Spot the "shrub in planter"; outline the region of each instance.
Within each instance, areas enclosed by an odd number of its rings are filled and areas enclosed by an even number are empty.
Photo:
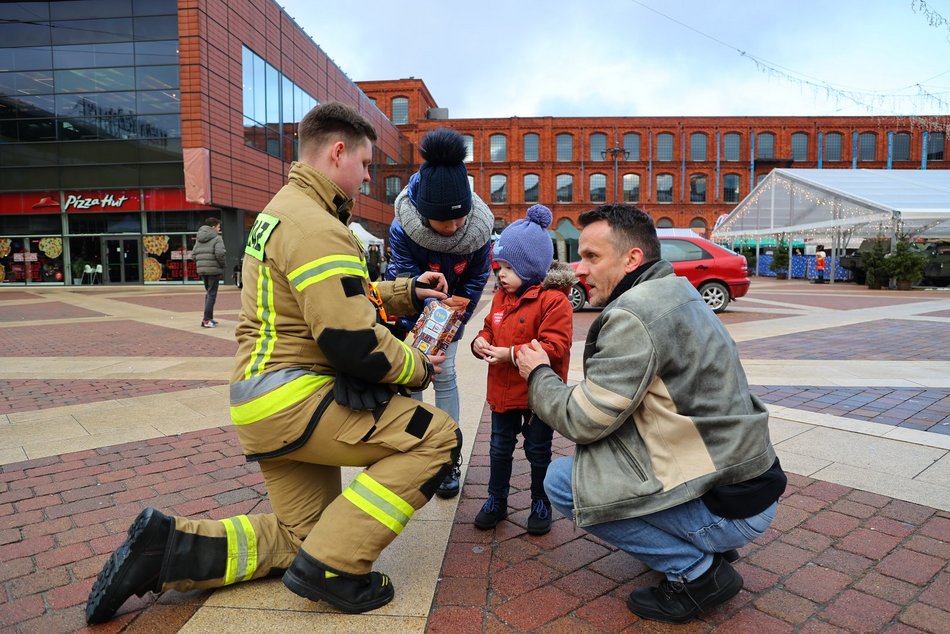
[[[789,262],[789,244],[784,244],[784,236],[778,243],[772,254],[772,258],[769,264],[769,269],[776,274],[776,278],[783,279],[787,277]]]
[[[868,288],[874,289],[878,289],[889,280],[889,275],[885,258],[886,254],[884,247],[883,242],[878,242],[869,250],[864,252],[862,259],[862,264],[865,274],[865,280]]]
[[[909,290],[912,284],[922,279],[924,269],[926,265],[926,258],[913,250],[911,244],[905,239],[901,238],[897,242],[893,251],[885,260],[887,273],[896,279],[899,290]]]

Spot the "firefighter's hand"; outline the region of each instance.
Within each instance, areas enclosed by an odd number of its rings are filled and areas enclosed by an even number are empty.
[[[443,273],[432,271],[428,271],[419,275],[415,280],[414,287],[416,296],[421,302],[428,298],[443,299],[447,296],[448,285]]]
[[[334,398],[339,405],[344,406],[356,411],[374,410],[386,404],[391,400],[393,393],[387,384],[369,383],[343,373],[336,375],[334,387]]]

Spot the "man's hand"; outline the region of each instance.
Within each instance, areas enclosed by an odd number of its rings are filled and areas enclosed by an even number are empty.
[[[520,347],[516,355],[516,364],[518,368],[520,376],[526,380],[532,371],[537,367],[541,365],[550,365],[550,360],[548,355],[537,340],[533,339],[531,343]]]
[[[433,298],[441,300],[446,298],[448,287],[446,279],[442,273],[433,271],[428,271],[419,275],[415,280],[414,288],[417,299],[422,302],[429,298]]]

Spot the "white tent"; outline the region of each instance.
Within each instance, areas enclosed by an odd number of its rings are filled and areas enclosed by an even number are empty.
[[[378,245],[382,251],[384,240],[373,235],[358,222],[350,222],[349,228],[367,249],[371,245]]]
[[[868,237],[893,234],[896,229],[910,236],[950,236],[950,170],[919,170],[775,169],[713,230],[713,240],[747,239],[784,234],[797,237],[827,239],[835,236]]]

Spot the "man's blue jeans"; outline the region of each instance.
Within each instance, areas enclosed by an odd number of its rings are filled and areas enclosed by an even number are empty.
[[[678,506],[648,515],[587,526],[583,528],[608,543],[627,552],[651,568],[666,575],[670,581],[693,581],[708,570],[712,563],[712,554],[744,546],[763,534],[775,517],[777,502],[760,514],[744,519],[725,519],[710,512],[701,500],[697,499]],[[573,457],[565,457],[554,461],[549,465],[544,485],[552,505],[566,516],[572,518],[574,505],[571,481]]]
[[[433,377],[432,382],[435,393],[435,406],[447,413],[458,423],[460,414],[459,395],[456,373],[455,362],[459,341],[457,340],[449,344],[446,353],[446,359],[440,366],[442,371]],[[423,400],[423,391],[412,392],[412,397],[419,401]]]

